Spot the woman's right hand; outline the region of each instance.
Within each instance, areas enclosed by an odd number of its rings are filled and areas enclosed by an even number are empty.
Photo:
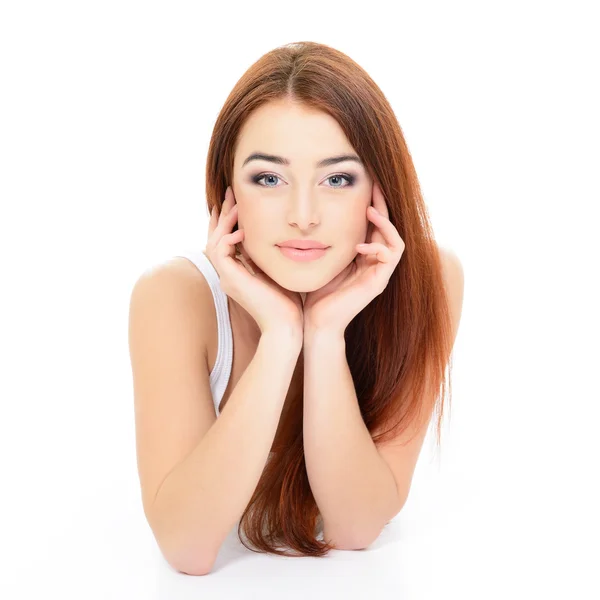
[[[242,249],[242,260],[235,257],[235,245],[244,239],[244,229],[230,233],[237,222],[238,208],[230,185],[226,191],[221,212],[217,218],[216,205],[212,210],[209,226],[208,238],[205,252],[219,275],[222,290],[244,308],[254,319],[263,334],[267,331],[288,331],[301,340],[303,336],[303,305],[300,293],[290,291],[280,286],[262,272]],[[253,270],[254,275],[248,270],[248,266]]]

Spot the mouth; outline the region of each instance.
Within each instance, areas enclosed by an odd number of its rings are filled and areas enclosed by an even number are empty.
[[[300,262],[312,261],[320,258],[325,255],[329,247],[323,248],[316,248],[302,249],[291,247],[277,246],[283,255],[288,258]]]

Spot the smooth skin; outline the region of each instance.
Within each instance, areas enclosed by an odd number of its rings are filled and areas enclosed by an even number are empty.
[[[299,293],[304,304],[307,294],[324,287],[351,265],[358,253],[357,245],[366,242],[370,223],[367,211],[373,200],[373,181],[363,164],[349,160],[320,168],[315,165],[323,159],[345,155],[358,156],[337,121],[325,113],[309,109],[289,100],[282,100],[263,105],[248,118],[241,130],[234,158],[232,186],[238,210],[238,228],[244,230],[243,251],[265,276],[287,290]],[[285,257],[275,244],[289,239],[307,239],[320,241],[330,247],[322,258],[309,262],[295,262]],[[283,157],[290,162],[286,165],[262,159],[245,162],[252,153],[261,153]]]

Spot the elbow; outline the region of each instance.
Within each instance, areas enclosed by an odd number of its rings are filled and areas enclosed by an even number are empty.
[[[383,530],[400,511],[404,505],[404,500],[397,509],[396,507],[392,514],[388,514],[383,525],[377,526],[368,531],[356,532],[348,532],[344,535],[334,531],[333,540],[329,533],[329,529],[326,523],[324,527],[324,540],[329,541],[338,550],[350,551],[365,550],[375,542],[379,537]]]
[[[187,575],[200,576],[207,575],[211,573],[214,565],[214,561],[206,561],[199,563],[192,563],[179,565],[173,564],[173,568],[179,572]]]
[[[348,551],[361,550],[365,549],[374,541],[375,537],[362,535],[359,536],[353,535],[354,536],[334,534],[332,537],[325,526],[323,535],[323,539],[331,544],[336,549],[342,551]]]
[[[207,575],[212,572],[216,556],[212,554],[192,553],[178,554],[163,552],[163,556],[172,568],[177,571],[184,574],[198,576]]]
[[[373,541],[367,541],[363,540],[354,540],[334,541],[332,545],[333,545],[335,549],[342,551],[350,551],[363,550],[367,548]]]
[[[203,543],[196,538],[205,536],[195,536],[195,540],[190,540],[188,535],[175,532],[172,527],[167,529],[163,519],[159,519],[154,512],[148,520],[160,551],[167,563],[176,571],[190,575],[205,575],[211,573],[217,554],[214,544]]]
[[[368,548],[377,538],[379,534],[375,536],[364,536],[357,539],[352,539],[339,544],[337,547],[338,549],[348,551],[353,551],[364,550]]]
[[[167,563],[175,570],[182,573],[190,575],[207,575],[212,571],[216,558],[217,552],[213,551],[212,546],[209,548],[207,544],[192,543],[188,540],[183,543],[181,539],[177,540],[170,536],[157,536],[155,533],[155,538],[162,554]]]

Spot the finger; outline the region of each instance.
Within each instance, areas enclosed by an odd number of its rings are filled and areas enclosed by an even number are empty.
[[[230,188],[227,188],[220,206],[219,213],[219,218],[220,218],[227,215],[229,211],[228,210],[228,189]]]
[[[372,195],[372,206],[378,211],[387,218],[389,218],[389,213],[386,201],[382,191],[378,183],[376,181],[373,186]]]
[[[365,243],[369,243],[372,241],[378,241],[372,239],[373,234],[376,233],[376,229],[373,223],[372,222],[368,222],[367,232],[365,238]]]
[[[234,205],[229,211],[224,214],[222,212],[222,218],[220,218],[220,224],[224,226],[227,229],[231,229],[235,223],[237,219],[238,209],[237,205]]]
[[[235,244],[239,243],[243,239],[244,235],[244,230],[239,230],[232,233],[226,234],[222,236],[217,246],[218,252],[219,250],[221,256],[231,256],[231,252],[235,250]]]
[[[388,218],[378,213],[373,207],[369,207],[368,212],[368,217],[379,229],[386,245],[394,252],[399,251],[405,246],[397,230]]]
[[[211,230],[215,228],[218,220],[217,215],[217,209],[216,205],[214,205],[211,211],[210,216],[209,226]]]
[[[237,204],[235,198],[232,187],[228,186],[226,190],[225,200],[224,202],[227,206],[227,211],[229,211],[233,206]]]
[[[230,185],[226,190],[221,204],[219,213],[219,217],[228,215],[231,209],[234,204],[233,199],[233,194]]]
[[[370,255],[375,256],[380,262],[385,263],[391,262],[393,259],[393,254],[391,250],[383,244],[377,243],[372,243],[370,244],[358,244],[356,248],[358,252],[364,255]]]

